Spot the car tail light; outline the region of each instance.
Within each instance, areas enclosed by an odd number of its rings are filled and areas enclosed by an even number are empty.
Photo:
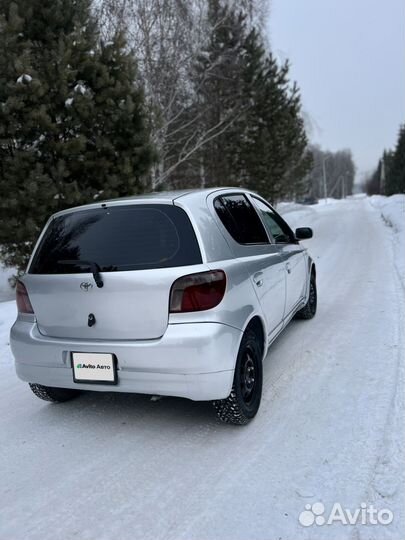
[[[20,313],[32,314],[34,313],[28,294],[27,290],[25,286],[21,281],[17,281],[16,288],[16,301],[19,314]]]
[[[176,280],[172,285],[170,297],[170,313],[193,312],[211,309],[218,305],[223,298],[226,287],[226,274],[221,270],[212,270],[214,271],[203,272],[184,276]]]

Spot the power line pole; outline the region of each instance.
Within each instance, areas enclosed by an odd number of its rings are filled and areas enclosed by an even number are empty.
[[[385,165],[384,154],[381,160],[380,178],[379,185],[379,190],[380,194],[383,194],[385,190]]]
[[[325,201],[325,205],[327,202],[327,188],[326,173],[326,169],[325,165],[326,161],[332,156],[328,155],[330,156],[326,156],[323,160],[323,192]]]

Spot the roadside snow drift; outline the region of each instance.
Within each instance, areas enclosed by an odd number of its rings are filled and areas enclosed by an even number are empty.
[[[381,217],[384,221],[392,230],[392,237],[394,253],[395,265],[399,276],[405,288],[405,195],[401,194],[388,197],[378,196],[370,197],[370,204],[380,212]]]

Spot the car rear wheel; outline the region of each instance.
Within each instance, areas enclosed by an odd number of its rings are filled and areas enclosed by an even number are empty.
[[[28,383],[33,393],[39,398],[43,400],[56,403],[61,402],[67,401],[79,395],[80,391],[73,389],[69,389],[50,387],[35,383]]]
[[[221,421],[238,425],[245,425],[255,416],[259,408],[261,400],[263,376],[262,359],[262,345],[259,341],[257,333],[251,328],[246,331],[242,339],[235,368],[233,387],[229,396],[225,399],[213,401],[217,416]]]
[[[311,274],[309,295],[308,300],[305,306],[300,310],[296,313],[296,318],[301,319],[311,319],[315,316],[317,308],[317,296],[316,279],[314,273]]]

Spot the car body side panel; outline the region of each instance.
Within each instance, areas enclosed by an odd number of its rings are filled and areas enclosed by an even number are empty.
[[[220,269],[224,271],[227,279],[226,290],[223,300],[219,305],[214,308],[209,310],[187,313],[170,313],[169,324],[198,323],[210,323],[219,322],[226,324],[239,330],[243,330],[250,319],[257,315],[265,322],[265,319],[261,305],[257,297],[254,292],[253,286],[248,272],[248,268],[246,264],[237,259],[225,259],[227,260],[206,263],[206,266],[212,270]],[[265,329],[267,332],[267,323],[264,323]]]
[[[213,204],[216,197],[230,193],[242,193],[243,190],[235,189],[215,192],[207,196],[207,205],[211,215],[229,245],[235,259],[241,267],[245,269],[251,282],[254,292],[259,302],[261,311],[266,322],[265,327],[266,335],[269,340],[278,332],[282,324],[285,311],[286,291],[286,281],[284,264],[280,256],[278,247],[272,243],[265,244],[243,245],[235,241],[228,232],[217,215]]]
[[[286,280],[284,266],[279,255],[273,246],[268,246],[268,253],[263,255],[248,257],[240,259],[248,270],[254,291],[260,303],[266,322],[266,334],[268,339],[271,339],[272,335],[277,332],[283,320],[285,308],[286,290]]]
[[[304,248],[298,244],[282,244],[279,248],[279,253],[283,264],[286,270],[286,300],[284,317],[286,316],[301,302],[305,295],[307,282],[307,266]]]

